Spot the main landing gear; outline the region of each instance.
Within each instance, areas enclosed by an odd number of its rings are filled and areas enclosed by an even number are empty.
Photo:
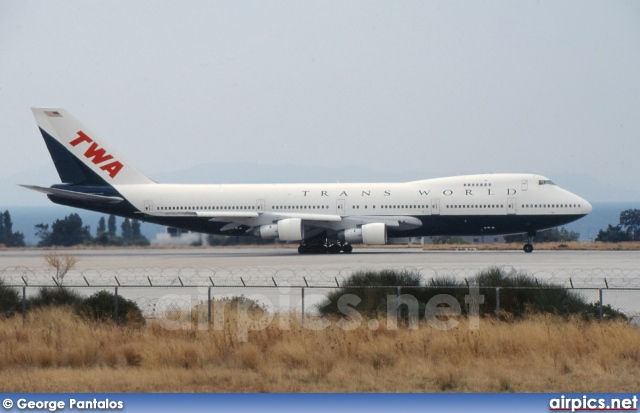
[[[529,253],[533,252],[534,248],[532,241],[536,234],[535,235],[535,232],[532,233],[528,233],[528,240],[527,244],[524,245],[523,249],[525,253]]]
[[[343,253],[347,254],[352,252],[352,246],[347,243],[339,243],[337,242],[333,243],[328,242],[321,244],[309,244],[301,243],[297,250],[301,254],[327,254],[325,253],[334,254]]]

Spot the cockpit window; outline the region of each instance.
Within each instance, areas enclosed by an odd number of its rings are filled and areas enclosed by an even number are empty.
[[[553,181],[549,180],[539,180],[539,185],[555,185],[555,183]]]

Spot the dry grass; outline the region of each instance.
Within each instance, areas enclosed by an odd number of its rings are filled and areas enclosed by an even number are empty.
[[[636,326],[619,322],[603,323],[543,316],[512,323],[483,319],[478,330],[471,332],[463,319],[455,330],[441,332],[423,324],[416,330],[370,330],[362,326],[352,331],[344,331],[333,323],[325,330],[311,331],[292,321],[290,330],[279,329],[277,320],[262,330],[249,332],[247,342],[243,342],[230,321],[222,330],[188,330],[170,331],[153,322],[139,328],[123,328],[80,320],[69,311],[61,309],[31,311],[24,328],[20,318],[0,320],[0,392],[273,392],[557,392],[635,392],[640,386],[640,331]]]

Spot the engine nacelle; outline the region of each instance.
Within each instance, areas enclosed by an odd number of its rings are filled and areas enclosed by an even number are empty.
[[[359,228],[351,228],[341,231],[338,236],[341,241],[347,242],[351,244],[357,244],[362,243],[362,230]]]
[[[268,224],[266,225],[262,225],[255,229],[253,234],[263,239],[274,239],[278,237],[278,224]]]
[[[362,226],[362,236],[364,244],[377,245],[383,245],[387,243],[387,231],[385,223],[370,223]]]
[[[270,224],[262,225],[254,229],[253,235],[258,236],[263,239],[274,239],[278,238],[282,241],[299,241],[303,239],[304,232],[301,218],[291,218],[287,219],[281,220],[274,224]]]
[[[302,223],[302,219],[298,218],[291,218],[287,219],[284,219],[277,222],[277,226],[279,238],[282,241],[301,241],[304,237],[304,228]]]
[[[387,234],[386,225],[383,223],[373,223],[364,225],[360,228],[352,228],[342,231],[339,235],[340,240],[353,244],[362,243],[372,245],[383,245],[387,243]]]

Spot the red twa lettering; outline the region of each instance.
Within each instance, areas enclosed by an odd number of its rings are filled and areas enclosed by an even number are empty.
[[[123,167],[123,166],[120,162],[116,161],[113,162],[102,166],[99,168],[108,172],[110,177],[114,178]]]
[[[94,141],[84,133],[81,131],[76,132],[78,133],[79,137],[69,143],[74,147],[76,146],[80,143],[82,142],[86,142],[90,143]]]
[[[113,158],[113,155],[105,155],[106,152],[105,149],[99,148],[98,150],[98,146],[94,141],[90,147],[84,154],[86,158],[91,159],[93,163],[97,165]]]
[[[96,165],[98,165],[113,159],[112,155],[106,153],[106,150],[102,148],[82,131],[77,131],[78,137],[70,142],[69,143],[74,147],[83,142],[91,144],[84,154],[85,157],[90,160]],[[114,160],[113,162],[100,166],[100,169],[106,171],[111,178],[115,178],[116,176],[123,167],[121,162]]]

